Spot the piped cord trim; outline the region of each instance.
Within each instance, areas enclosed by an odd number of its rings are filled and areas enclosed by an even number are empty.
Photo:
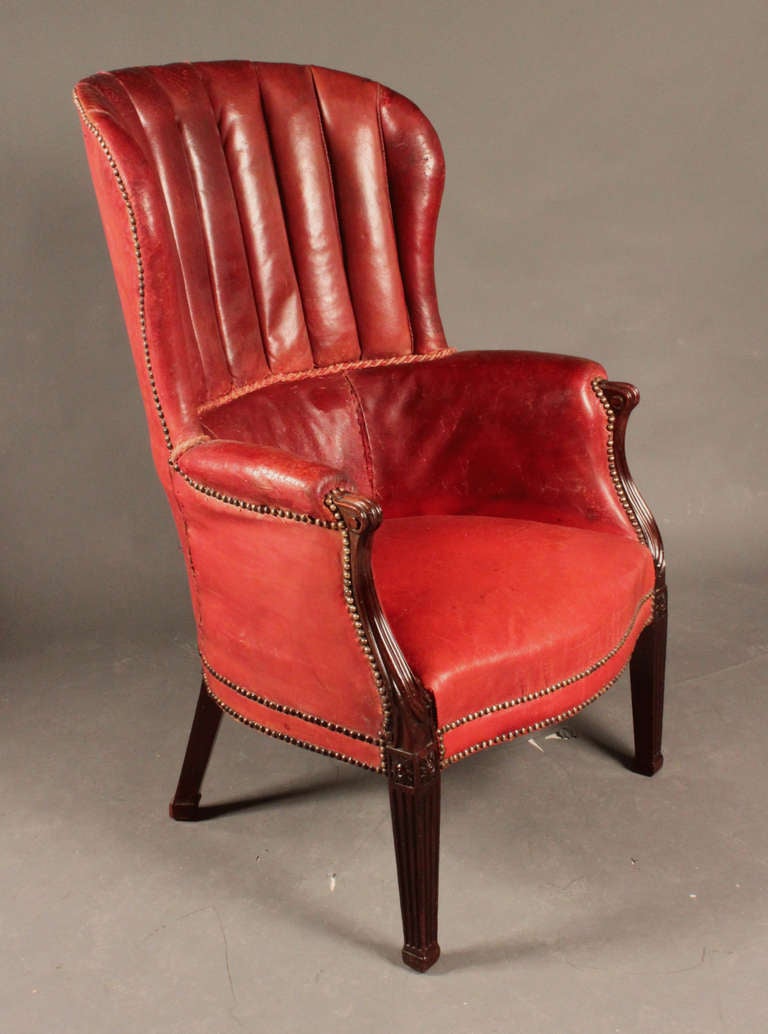
[[[654,597],[655,590],[652,589],[639,600],[628,626],[620,639],[608,653],[582,671],[559,681],[543,689],[486,707],[455,720],[441,727],[439,731],[442,735],[467,723],[497,712],[506,710],[524,704],[529,703],[567,687],[593,674],[611,660],[623,647],[632,633],[643,606]],[[653,621],[653,608],[647,623]]]
[[[153,403],[160,422],[166,447],[170,451],[172,447],[171,437],[160,400],[152,367],[146,320],[146,298],[143,260],[138,232],[138,224],[129,194],[117,164],[102,134],[89,118],[76,91],[73,91],[73,100],[85,126],[94,137],[105,156],[115,180],[126,209],[135,257],[138,282],[138,313],[145,367],[147,372]]]
[[[380,747],[382,743],[380,739],[358,731],[353,730],[316,715],[273,701],[242,686],[218,672],[201,652],[200,656],[203,667],[216,681],[242,696],[278,713],[297,718],[302,720],[356,740],[364,742]]]
[[[449,357],[456,354],[456,350],[452,348],[444,348],[429,353],[417,354],[408,353],[400,355],[340,362],[320,367],[312,367],[308,369],[279,374],[272,374],[253,382],[243,385],[202,405],[197,412],[202,416],[214,409],[260,389],[278,383],[287,383],[327,376],[352,370],[391,366],[414,363],[428,362]]]
[[[222,711],[244,724],[276,739],[298,746],[318,754],[340,760],[358,767],[381,774],[385,774],[383,763],[376,767],[368,763],[325,747],[316,745],[271,728],[253,720],[245,717],[221,700],[211,688],[204,674],[203,679],[207,691]]]

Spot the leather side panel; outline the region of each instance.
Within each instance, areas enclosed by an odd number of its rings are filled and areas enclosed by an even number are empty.
[[[207,670],[241,689],[231,704],[246,716],[249,706],[237,699],[268,701],[305,717],[306,732],[301,738],[323,745],[323,722],[330,722],[371,740],[378,740],[382,718],[381,702],[372,674],[351,621],[343,593],[342,535],[336,530],[248,511],[197,492],[178,475],[174,475],[173,486],[183,525],[190,585],[197,623],[199,648]],[[278,715],[280,707],[266,707]]]
[[[218,679],[206,669],[205,676],[209,690],[227,712],[242,721],[278,738],[339,759],[381,772],[383,764],[380,744],[356,738],[328,727],[308,722],[300,717],[275,710],[246,697]]]
[[[522,517],[638,537],[618,499],[609,471],[607,418],[591,387],[591,379],[606,376],[599,364],[571,357],[522,352],[460,352],[424,366],[413,364],[382,370],[378,368],[351,370],[348,375],[359,397],[369,433],[376,495],[387,517],[413,514],[464,513]]]

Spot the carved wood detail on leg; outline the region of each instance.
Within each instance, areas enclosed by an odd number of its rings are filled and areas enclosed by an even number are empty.
[[[630,661],[630,672],[635,748],[635,771],[651,777],[663,766],[663,756],[661,750],[664,695],[667,628],[667,588],[663,585],[656,590],[654,602],[655,606],[653,621],[643,630],[637,642]]]
[[[390,747],[388,754],[390,802],[404,938],[402,958],[407,965],[421,973],[429,969],[439,958],[440,950],[437,938],[440,809],[440,775],[438,753],[433,743],[416,755]]]
[[[208,692],[203,680],[200,691],[177,788],[169,807],[169,814],[173,819],[181,821],[196,821],[199,816],[200,789],[220,724],[223,712]]]
[[[398,644],[384,614],[376,591],[371,564],[372,538],[382,519],[381,510],[375,502],[351,493],[334,492],[326,503],[344,527],[345,589],[352,604],[352,614],[382,696],[390,800],[404,936],[403,962],[422,973],[435,963],[440,955],[437,934],[440,803],[440,764],[434,699],[411,669]]]

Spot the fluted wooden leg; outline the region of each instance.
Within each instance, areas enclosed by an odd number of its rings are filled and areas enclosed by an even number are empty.
[[[440,775],[434,751],[416,755],[390,749],[389,789],[404,937],[403,962],[417,971],[424,972],[436,962],[440,953],[437,936],[440,805]]]
[[[203,680],[200,692],[177,788],[169,807],[170,816],[175,820],[186,821],[195,821],[199,814],[200,790],[221,720],[223,712],[208,692]]]
[[[665,676],[667,628],[667,589],[663,586],[656,590],[654,621],[643,630],[638,640],[630,661],[630,671],[635,747],[635,771],[651,777],[663,766],[663,756],[661,750]]]

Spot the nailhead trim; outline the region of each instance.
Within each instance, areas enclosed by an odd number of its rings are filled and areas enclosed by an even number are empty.
[[[363,652],[370,666],[375,684],[381,701],[383,718],[382,735],[384,742],[388,742],[388,733],[391,727],[391,708],[385,680],[377,665],[374,653],[367,636],[354,593],[352,577],[350,533],[342,518],[341,513],[331,493],[323,499],[326,506],[336,519],[336,526],[340,530],[343,542],[342,553],[343,592],[348,611]],[[382,766],[385,761],[382,747]]]
[[[626,669],[626,663],[619,673],[597,692],[585,701],[559,714],[514,731],[502,734],[489,740],[484,740],[449,757],[442,762],[442,768],[446,768],[458,761],[493,746],[548,727],[573,717],[606,692],[621,676]]]
[[[596,378],[591,381],[591,386],[607,416],[607,427],[608,433],[607,450],[609,473],[617,495],[635,531],[640,542],[647,545],[646,538],[631,502],[628,498],[616,467],[614,443],[614,432],[616,416],[603,390],[601,378]]]
[[[522,704],[534,701],[575,683],[592,674],[613,658],[626,642],[631,633],[638,615],[644,604],[654,596],[655,590],[651,590],[641,598],[636,607],[629,625],[619,641],[605,656],[577,674],[570,676],[542,689],[511,700],[500,702],[457,719],[441,727],[440,732],[444,733],[492,713],[506,710]]]
[[[203,666],[216,680],[244,697],[282,714],[295,717],[351,738],[378,746],[383,745],[381,740],[358,731],[352,730],[320,717],[274,701],[259,695],[241,686],[220,673],[213,667],[201,653],[200,655]]]
[[[230,505],[252,512],[295,521],[328,529],[338,530],[340,522],[326,520],[314,516],[264,504],[258,504],[234,497],[205,485],[195,480],[185,473],[174,460],[169,460],[169,465],[190,487],[204,495]]]
[[[272,384],[300,381],[331,375],[345,371],[426,362],[448,357],[457,353],[454,348],[445,348],[427,353],[409,353],[385,357],[347,361],[285,373],[272,374],[253,382],[243,385],[201,405],[198,410],[199,415],[203,416],[212,410]]]
[[[358,767],[381,774],[385,774],[385,768],[382,762],[378,768],[350,756],[302,740],[285,733],[275,730],[243,716],[221,700],[211,689],[203,673],[203,681],[209,694],[223,711],[241,723],[279,740],[302,747],[315,753],[340,760]]]
[[[157,389],[150,353],[146,320],[144,269],[136,216],[126,187],[116,162],[102,134],[88,117],[76,92],[72,96],[84,124],[97,141],[107,160],[126,208],[136,263],[138,280],[139,319],[145,364],[154,404],[160,422],[165,443],[169,451],[172,449],[172,442]]]

